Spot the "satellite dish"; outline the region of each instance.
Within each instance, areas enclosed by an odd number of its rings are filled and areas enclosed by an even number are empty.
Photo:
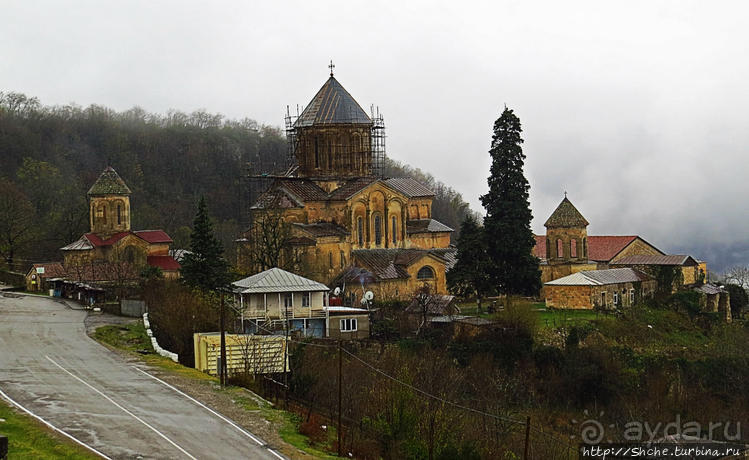
[[[367,301],[367,299],[363,298],[362,298],[360,302],[362,305],[366,305]]]
[[[341,291],[340,287],[336,287],[333,292],[334,296],[336,296],[340,295]]]
[[[374,295],[372,291],[367,291],[364,295],[364,299],[368,300],[366,301],[371,301],[374,297]]]

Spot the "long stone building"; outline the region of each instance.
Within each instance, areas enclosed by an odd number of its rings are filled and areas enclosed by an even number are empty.
[[[377,151],[378,126],[336,79],[331,72],[330,77],[295,121],[290,131],[295,167],[292,173],[276,178],[251,206],[252,226],[241,240],[249,250],[244,254],[251,254],[253,244],[256,250],[263,240],[256,230],[270,214],[280,214],[284,225],[290,225],[292,237],[287,242],[294,247],[293,257],[299,258],[299,273],[332,286],[356,283],[372,290],[381,297],[408,297],[426,282],[439,294],[446,294],[445,274],[454,262],[455,249],[449,246],[452,229],[434,219],[432,213],[433,191],[411,178],[384,178],[380,173],[384,154]],[[245,262],[250,272],[257,271],[250,256]]]

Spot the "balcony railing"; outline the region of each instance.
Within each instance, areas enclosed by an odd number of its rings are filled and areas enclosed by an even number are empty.
[[[279,308],[274,306],[275,307],[269,307],[267,312],[263,309],[245,309],[243,315],[245,319],[256,319],[260,318],[267,319],[286,319],[287,309],[283,307]],[[298,307],[293,308],[289,307],[288,310],[288,319],[319,318],[324,318],[326,315],[322,307],[314,307],[310,308]]]

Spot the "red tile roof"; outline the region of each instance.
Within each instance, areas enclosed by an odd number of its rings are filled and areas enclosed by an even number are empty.
[[[165,231],[161,230],[142,230],[132,232],[137,236],[149,243],[155,244],[158,243],[172,243],[173,241]]]
[[[99,236],[94,233],[87,233],[84,235],[94,247],[106,246],[110,246],[117,242],[126,236],[130,234],[130,232],[121,232],[113,235],[109,238],[103,241]]]
[[[162,230],[143,230],[141,231],[122,232],[112,235],[109,239],[104,240],[94,233],[87,233],[84,235],[94,247],[106,246],[110,246],[132,233],[147,242],[152,244],[161,243],[171,243],[174,241]]]
[[[590,260],[606,262],[610,260],[631,243],[639,237],[635,235],[635,236],[587,236],[588,248],[588,257]]]
[[[173,257],[169,256],[148,256],[147,261],[148,265],[153,267],[157,267],[165,271],[175,271],[180,269],[180,265]]]
[[[60,262],[50,262],[48,263],[39,263],[33,264],[31,268],[27,274],[37,273],[37,268],[43,268],[45,272],[41,275],[45,278],[49,278],[64,277],[66,273]]]
[[[587,239],[589,260],[595,261],[608,262],[626,247],[639,237],[635,236],[588,236]],[[546,237],[543,235],[535,235],[536,240],[536,244],[534,248],[534,254],[541,259],[546,259]]]

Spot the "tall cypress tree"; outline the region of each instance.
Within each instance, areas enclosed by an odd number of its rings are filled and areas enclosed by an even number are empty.
[[[488,258],[490,262],[489,273],[492,283],[499,293],[507,295],[508,300],[511,295],[535,295],[540,291],[541,284],[537,258],[532,253],[535,243],[535,239],[530,227],[532,216],[529,203],[529,192],[530,186],[523,172],[525,156],[522,151],[521,124],[519,118],[506,106],[500,117],[495,121],[490,153],[492,164],[488,180],[489,190],[487,194],[479,197],[487,213],[484,222]]]
[[[229,265],[223,256],[223,248],[221,243],[215,236],[213,232],[213,225],[208,214],[205,198],[201,196],[191,235],[190,253],[186,254],[182,261],[181,273],[184,282],[189,285],[207,291],[226,286],[230,282]]]
[[[461,225],[460,234],[456,245],[457,249],[457,261],[455,265],[447,274],[448,287],[451,292],[463,298],[475,296],[480,310],[482,298],[489,294],[492,286],[488,274],[489,263],[486,248],[486,240],[483,229],[472,215],[468,215]]]

